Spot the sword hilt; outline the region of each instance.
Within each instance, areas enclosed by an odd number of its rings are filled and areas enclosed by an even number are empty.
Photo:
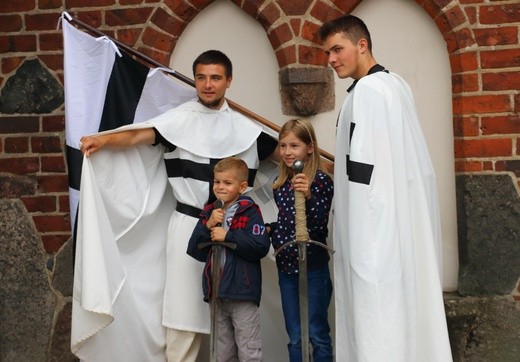
[[[309,238],[307,227],[306,208],[305,201],[305,196],[303,192],[299,191],[295,191],[294,194],[295,202],[294,200],[295,214],[295,226],[296,240],[308,240]],[[299,173],[303,172],[304,165],[302,161],[298,160],[295,160],[292,166],[295,172]]]

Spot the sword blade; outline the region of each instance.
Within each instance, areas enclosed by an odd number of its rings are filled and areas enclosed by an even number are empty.
[[[217,301],[220,284],[221,264],[220,266],[221,252],[221,247],[218,245],[212,245],[212,252],[211,261],[212,265],[211,272],[211,296],[210,300],[211,324],[210,349],[210,362],[217,362],[217,326],[218,308]]]
[[[298,249],[299,279],[299,300],[300,322],[301,335],[302,357],[302,362],[310,362],[309,330],[308,295],[307,265],[307,251],[306,253],[307,246],[306,242],[298,242]]]

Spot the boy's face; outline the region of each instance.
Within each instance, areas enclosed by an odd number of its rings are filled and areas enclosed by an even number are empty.
[[[227,89],[230,86],[232,78],[230,77],[226,77],[226,71],[224,66],[219,64],[198,64],[195,69],[195,86],[199,100],[204,105],[209,108],[218,110],[224,102],[224,97]]]
[[[237,177],[237,173],[233,170],[226,170],[228,171],[215,172],[214,177],[213,191],[216,197],[224,201],[226,207],[228,206],[238,199],[239,196],[246,190],[248,185],[246,181],[240,182]]]
[[[366,41],[355,44],[346,36],[342,33],[336,33],[331,35],[325,39],[323,45],[325,53],[328,58],[328,62],[338,75],[338,77],[342,79],[350,77],[354,79],[358,79],[365,75],[363,74],[359,74],[361,70],[360,57],[363,51],[363,46]]]

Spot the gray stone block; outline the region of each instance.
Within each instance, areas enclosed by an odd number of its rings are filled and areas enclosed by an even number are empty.
[[[7,79],[0,95],[0,113],[10,114],[21,113],[19,114],[44,113],[50,113],[62,105],[64,101],[63,88],[59,81],[46,69],[38,59],[26,60],[19,68],[14,75]]]
[[[520,275],[520,198],[509,175],[462,175],[456,177],[457,207],[459,250],[459,295],[506,295],[512,292]]]
[[[50,342],[56,298],[51,289],[45,263],[45,253],[31,220],[27,214],[23,204],[20,200],[0,199],[0,266],[0,361],[10,362],[31,361],[46,361]]]
[[[515,362],[519,360],[520,352],[520,303],[514,301],[511,296],[503,297],[462,297],[454,295],[445,296],[445,308],[447,317],[453,361],[486,361]]]
[[[53,274],[52,284],[55,290],[59,291],[62,295],[67,297],[72,296],[73,286],[74,271],[73,264],[73,255],[72,240],[69,240],[58,252],[55,257],[55,264]]]

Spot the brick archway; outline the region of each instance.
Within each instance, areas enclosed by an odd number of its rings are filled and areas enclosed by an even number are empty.
[[[484,136],[519,134],[518,116],[513,115],[520,110],[520,96],[514,94],[519,77],[517,71],[506,69],[518,67],[518,61],[515,55],[518,43],[518,4],[472,3],[443,0],[415,0],[434,21],[446,43],[451,67],[453,100],[456,170],[460,172],[510,172],[516,181],[517,191],[520,187],[520,164],[515,158],[520,154],[512,136],[489,139]],[[297,2],[286,0],[253,1],[249,0],[229,0],[258,22],[265,30],[277,59],[282,82],[282,105],[292,104],[284,113],[306,115],[331,109],[327,103],[331,95],[324,90],[325,84],[298,84],[304,78],[316,79],[317,68],[324,68],[326,60],[315,35],[320,24],[339,15],[352,12],[363,0],[319,0],[304,0]],[[164,64],[168,64],[177,40],[191,20],[208,6],[210,2],[165,1],[164,3],[123,9],[105,10],[105,25],[119,39]],[[298,104],[309,104],[309,99],[326,108],[312,107],[303,110]],[[90,18],[88,22],[98,26],[103,23],[101,15],[98,19]],[[480,49],[491,46],[510,46],[510,49]],[[304,101],[297,101],[300,94],[312,95]],[[327,82],[327,73],[319,73],[320,78]],[[505,67],[506,75],[496,72]],[[328,94],[325,98],[319,95]]]
[[[316,37],[316,32],[321,23],[343,14],[352,12],[363,0],[323,2],[303,1],[296,3],[289,0],[273,0],[266,2],[230,0],[247,14],[259,22],[264,29],[276,55],[280,69],[293,64],[306,65],[326,65],[326,60],[322,54],[319,41]],[[191,6],[185,2],[178,2],[164,7],[117,10],[106,10],[106,25],[111,26],[125,25],[126,29],[115,30],[120,40],[135,44],[140,43],[139,49],[157,58],[162,53],[171,54],[177,40],[191,20],[207,7],[210,3],[202,3],[197,7]],[[474,33],[470,29],[470,25],[476,22],[476,8],[463,9],[457,4],[448,9],[433,0],[423,1],[420,5],[434,20],[446,42],[450,55],[477,43]],[[452,61],[456,69],[464,69],[464,65],[471,65],[463,57],[457,56]],[[148,24],[141,28],[129,28],[138,24],[137,17],[146,18]],[[164,31],[159,32],[153,25]]]

